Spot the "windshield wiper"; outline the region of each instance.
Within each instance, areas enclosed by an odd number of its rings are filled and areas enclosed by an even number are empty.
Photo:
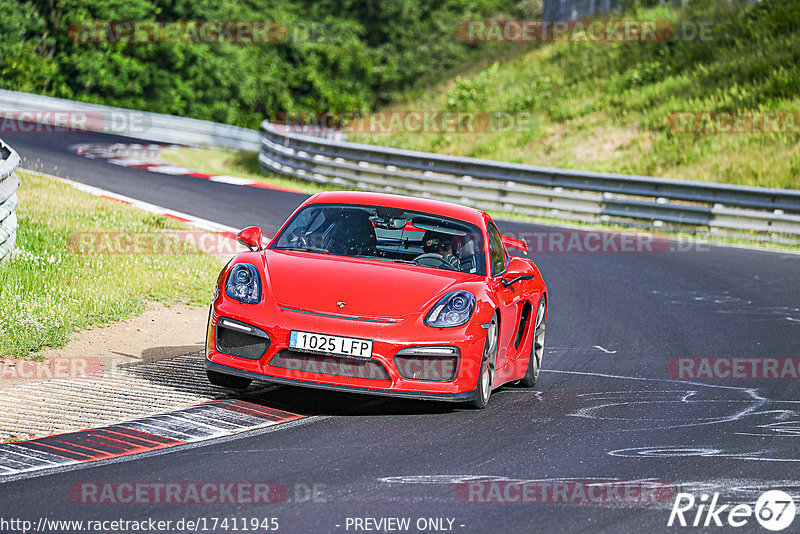
[[[321,253],[328,254],[332,254],[329,250],[321,248],[306,246],[277,246],[273,248],[276,250],[287,250],[309,252]]]

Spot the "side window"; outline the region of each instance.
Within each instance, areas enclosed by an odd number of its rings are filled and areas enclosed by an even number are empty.
[[[506,260],[504,248],[501,239],[500,234],[496,227],[493,223],[489,223],[487,227],[489,240],[490,258],[492,266],[492,275],[495,276],[506,270]]]

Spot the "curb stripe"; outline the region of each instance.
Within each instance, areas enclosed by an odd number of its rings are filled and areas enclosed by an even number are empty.
[[[95,460],[129,454],[134,454],[182,443],[174,439],[123,427],[113,426],[42,438],[26,442],[18,442],[17,445],[79,461]]]
[[[119,151],[127,151],[134,150],[139,151],[143,149],[157,153],[164,148],[187,148],[181,145],[157,144],[146,145],[114,143],[116,144],[84,144],[71,146],[75,153],[85,158],[103,161],[115,165],[171,175],[180,176],[185,176],[234,185],[259,188],[294,193],[303,193],[298,190],[274,185],[250,179],[225,175],[216,175],[167,163],[146,161],[140,158],[148,156],[143,155],[139,158],[129,158],[115,154]]]
[[[211,401],[214,405],[222,407],[228,410],[267,420],[284,420],[295,419],[303,416],[277,409],[258,405],[237,399]]]
[[[169,213],[163,215],[170,218],[171,218],[180,222],[186,223],[190,223],[191,221],[190,220],[173,214],[167,214]]]
[[[13,474],[74,463],[74,460],[68,460],[60,456],[55,455],[20,446],[16,444],[8,444],[0,446],[0,476]]]
[[[104,427],[0,445],[0,481],[5,476],[79,463],[86,463],[148,452],[222,437],[308,417],[241,399],[227,399],[207,402],[172,412],[155,415]]]

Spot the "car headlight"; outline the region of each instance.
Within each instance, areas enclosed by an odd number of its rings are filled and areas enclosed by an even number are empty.
[[[440,299],[428,314],[425,320],[427,326],[440,328],[460,326],[468,322],[475,307],[475,297],[470,293],[466,291],[454,291],[447,294]]]
[[[261,298],[261,287],[257,269],[254,265],[247,263],[240,263],[233,266],[229,273],[225,289],[228,296],[244,303],[253,304],[258,303]]]

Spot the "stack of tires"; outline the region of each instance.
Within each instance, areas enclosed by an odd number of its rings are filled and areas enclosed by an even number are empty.
[[[17,190],[19,186],[19,180],[14,172],[19,164],[19,155],[0,140],[0,263],[8,259],[14,247],[16,240],[17,218],[15,211],[17,203]]]

